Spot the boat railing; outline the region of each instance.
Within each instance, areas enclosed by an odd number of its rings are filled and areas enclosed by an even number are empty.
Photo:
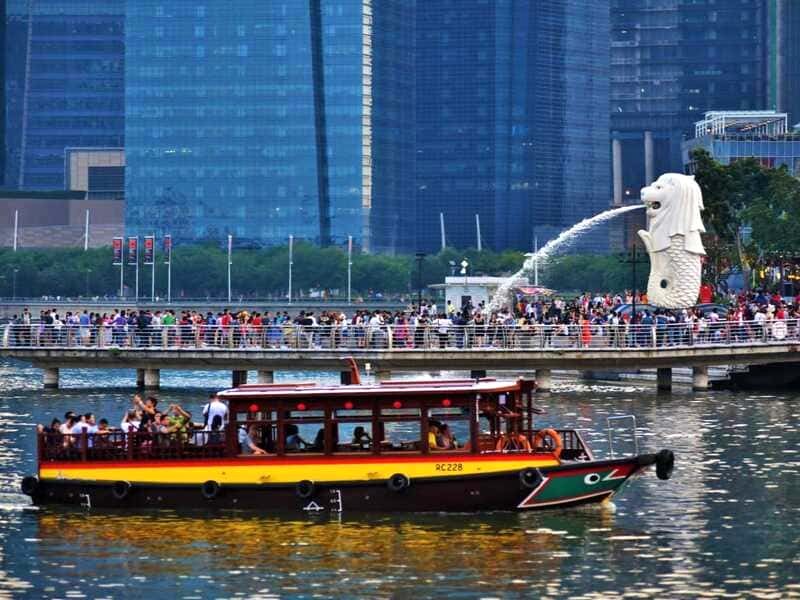
[[[3,348],[138,349],[194,350],[207,349],[314,350],[391,350],[395,351],[422,350],[431,351],[494,350],[631,349],[743,344],[748,345],[795,342],[800,341],[800,319],[774,319],[770,320],[635,324],[586,323],[554,324],[519,324],[413,325],[409,324],[309,326],[291,324],[275,325],[241,325],[229,326],[196,324],[162,325],[139,328],[129,325],[76,325],[8,324],[0,327],[0,344]]]
[[[168,433],[126,432],[119,430],[111,430],[107,432],[71,434],[51,433],[39,433],[39,450],[40,462],[63,461],[98,461],[183,459],[213,458],[225,455],[226,451],[224,432],[197,431]]]
[[[592,460],[592,454],[589,448],[578,431],[573,429],[557,429],[563,445],[560,457],[565,460]],[[513,447],[506,447],[498,449],[498,443],[502,436],[482,433],[479,437],[479,446],[482,453],[526,453],[530,453],[520,442]],[[545,445],[539,448],[533,447],[531,452],[550,454],[553,450],[553,446],[546,440]],[[530,443],[534,440],[540,429],[526,429],[521,432]]]

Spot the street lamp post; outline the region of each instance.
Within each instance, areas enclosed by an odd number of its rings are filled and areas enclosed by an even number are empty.
[[[90,274],[92,273],[92,269],[88,268],[87,267],[86,276],[86,296],[88,299],[90,292]]]
[[[417,311],[421,315],[422,289],[422,265],[426,254],[418,251],[415,255],[417,263],[417,277],[418,299]]]
[[[352,289],[352,260],[353,240],[352,236],[348,236],[348,251],[347,268],[348,266],[347,275],[347,302],[349,306],[352,302],[352,297],[351,293]]]
[[[621,258],[621,262],[632,265],[632,278],[631,282],[632,296],[632,303],[631,324],[635,323],[636,313],[636,295],[637,291],[636,286],[637,279],[636,274],[636,264],[644,264],[647,260],[641,259],[637,256],[637,244],[633,243],[631,246],[631,251],[625,254]]]

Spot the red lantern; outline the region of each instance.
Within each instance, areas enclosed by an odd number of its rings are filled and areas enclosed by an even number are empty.
[[[304,403],[298,403],[296,408],[297,408],[298,411],[305,411],[307,407],[306,406]]]
[[[346,403],[345,401],[344,408],[348,410],[349,410],[353,409],[354,405],[352,402],[348,401]]]
[[[259,411],[259,406],[256,404],[251,404],[249,407],[249,412],[251,413],[255,413]]]
[[[446,407],[450,407],[452,403],[450,399],[448,398],[446,398],[442,400],[442,406]]]
[[[399,409],[402,408],[402,402],[401,402],[398,400],[393,402],[393,406],[395,409]]]

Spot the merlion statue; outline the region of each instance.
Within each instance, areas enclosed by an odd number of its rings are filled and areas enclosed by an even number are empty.
[[[701,259],[705,252],[700,236],[705,230],[700,213],[704,209],[701,191],[693,176],[673,173],[662,174],[652,185],[641,189],[641,198],[647,209],[648,229],[638,231],[650,257],[651,269],[647,287],[648,301],[655,306],[673,309],[696,305],[701,283]]]

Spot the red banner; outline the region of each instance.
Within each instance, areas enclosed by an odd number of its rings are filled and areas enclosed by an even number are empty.
[[[154,236],[144,236],[144,259],[143,261],[145,265],[150,265],[154,264]]]
[[[164,236],[163,245],[163,249],[165,257],[164,258],[164,264],[170,264],[171,260],[172,242],[171,236],[172,235],[168,234]]]
[[[128,265],[136,265],[138,262],[138,237],[128,237]]]
[[[112,264],[118,266],[122,264],[123,241],[123,237],[114,237],[112,243],[113,255],[113,259]]]

